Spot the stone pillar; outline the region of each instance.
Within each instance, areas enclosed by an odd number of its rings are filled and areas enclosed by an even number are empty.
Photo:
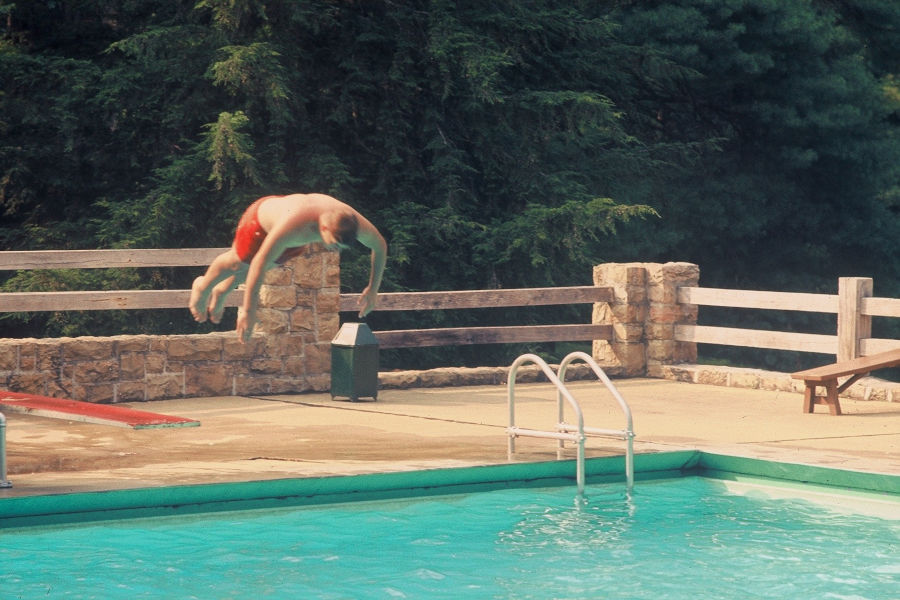
[[[306,246],[303,252],[280,267],[268,271],[261,287],[257,326],[254,331],[270,335],[304,335],[309,340],[329,342],[337,332],[339,326],[340,274],[338,253],[324,250],[319,244]]]
[[[613,288],[613,299],[612,303],[597,303],[594,308],[593,323],[613,325],[613,339],[594,341],[593,356],[600,366],[614,373],[629,376],[651,375],[656,377],[660,365],[697,361],[696,344],[675,341],[675,326],[681,324],[696,324],[698,307],[691,305],[679,305],[677,297],[678,288],[684,286],[697,286],[699,279],[699,267],[690,263],[609,263],[596,266],[593,273],[595,285]]]
[[[699,282],[699,266],[684,262],[670,262],[665,264],[647,263],[647,294],[649,308],[644,330],[647,347],[647,375],[659,376],[659,366],[664,365],[697,362],[697,344],[690,342],[680,342],[675,340],[675,326],[685,324],[697,324],[698,306],[679,304],[677,296],[679,287],[696,287]]]
[[[594,286],[609,287],[613,289],[613,301],[609,303],[598,303],[594,305],[593,324],[612,324],[613,330],[612,340],[594,340],[593,345],[593,358],[601,367],[617,374],[632,376],[644,375],[646,368],[646,347],[644,333],[644,325],[648,312],[647,299],[646,270],[643,263],[607,263],[595,267],[593,274]]]

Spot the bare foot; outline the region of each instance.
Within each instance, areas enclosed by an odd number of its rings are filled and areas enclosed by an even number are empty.
[[[201,323],[207,321],[207,314],[206,310],[201,311],[201,306],[205,308],[206,300],[200,288],[203,278],[202,276],[198,276],[193,282],[189,304],[189,309],[196,322]]]
[[[219,324],[222,318],[224,311],[224,299],[221,301],[217,301],[214,305],[211,300],[209,308],[208,307],[209,319],[213,324]]]

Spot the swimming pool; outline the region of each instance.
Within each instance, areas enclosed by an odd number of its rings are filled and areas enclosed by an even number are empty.
[[[817,484],[810,488],[720,469],[726,465],[744,471],[787,470],[782,464],[705,457],[696,460],[689,476],[673,478],[672,469],[645,470],[632,496],[626,495],[622,483],[589,483],[584,499],[576,497],[573,486],[519,487],[520,480],[494,481],[493,490],[443,494],[455,485],[444,472],[447,485],[431,488],[428,496],[194,514],[172,517],[135,518],[51,526],[16,527],[0,532],[0,597],[135,598],[232,598],[244,596],[287,598],[889,598],[900,584],[900,498],[894,493],[875,490],[850,492]],[[468,480],[465,486],[482,486],[476,479],[498,473],[462,469],[455,481]],[[823,482],[835,472],[792,471]],[[897,478],[873,480],[876,488],[896,485]],[[655,467],[666,467],[673,458],[656,457]],[[543,485],[543,477],[528,485]]]

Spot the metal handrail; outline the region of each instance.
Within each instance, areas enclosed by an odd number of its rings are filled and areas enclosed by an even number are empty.
[[[632,413],[629,406],[608,377],[590,355],[583,352],[572,352],[561,361],[558,370],[558,378],[564,387],[566,371],[569,365],[576,360],[582,360],[592,369],[599,380],[603,383],[622,409],[626,420],[625,429],[621,430],[587,427],[581,426],[580,431],[587,433],[604,436],[610,436],[622,439],[626,442],[626,479],[628,492],[633,488],[634,474],[633,440],[634,436]],[[557,398],[558,408],[559,427],[560,431],[569,431],[571,427],[564,422],[564,405],[558,388]],[[564,444],[564,440],[560,439],[559,444],[560,454]]]
[[[585,456],[584,448],[586,433],[623,439],[626,443],[626,454],[625,465],[627,492],[631,492],[634,483],[633,428],[633,421],[630,407],[603,371],[590,356],[583,352],[573,352],[566,356],[559,366],[557,375],[544,360],[533,354],[525,354],[516,359],[510,367],[508,379],[508,398],[509,424],[507,428],[508,442],[508,460],[515,452],[515,438],[520,436],[555,439],[559,442],[558,458],[562,458],[562,450],[566,441],[576,442],[577,446],[576,477],[578,493],[583,494],[585,478],[584,470]],[[520,428],[515,425],[515,387],[518,368],[528,362],[535,362],[557,389],[558,422],[556,431],[550,431]],[[623,430],[585,427],[583,413],[579,404],[570,393],[564,382],[568,366],[575,360],[584,360],[611,393],[623,410],[627,425]],[[574,425],[565,422],[563,398],[575,412],[576,421]]]
[[[508,438],[508,459],[511,460],[515,450],[515,438],[519,436],[547,438],[572,441],[577,444],[576,478],[578,494],[582,494],[584,490],[584,445],[585,439],[583,417],[581,408],[565,387],[557,375],[552,370],[543,359],[533,354],[524,354],[515,360],[510,368],[508,379],[508,396],[509,424],[507,428]],[[515,419],[514,396],[517,371],[520,366],[528,362],[532,362],[538,365],[547,377],[556,387],[558,391],[569,403],[575,413],[577,422],[575,434],[566,432],[523,429],[515,426]]]

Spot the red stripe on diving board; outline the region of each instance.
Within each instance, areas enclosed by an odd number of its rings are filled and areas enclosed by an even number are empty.
[[[11,392],[0,390],[0,406],[12,412],[98,424],[129,427],[134,429],[199,426],[200,422],[195,420],[143,411],[115,405],[98,404],[31,394]]]

